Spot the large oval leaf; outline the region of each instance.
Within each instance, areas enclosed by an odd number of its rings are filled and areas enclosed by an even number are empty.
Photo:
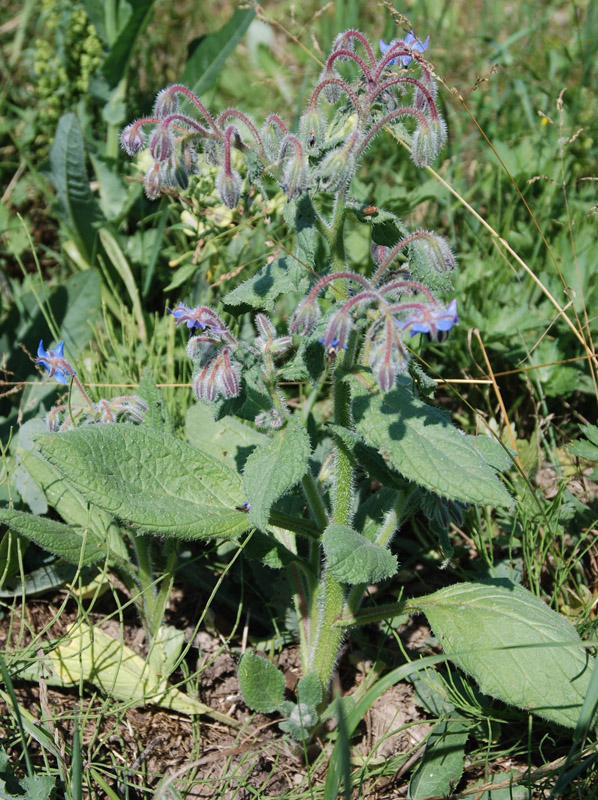
[[[424,611],[437,638],[452,661],[475,678],[483,692],[565,726],[575,727],[588,688],[594,660],[588,655],[575,628],[563,617],[551,609],[526,589],[507,581],[453,585],[417,601],[417,605]]]
[[[63,433],[39,436],[35,440],[42,453],[87,500],[141,530],[184,539],[208,537],[233,537],[249,529],[247,514],[236,509],[244,500],[240,476],[221,461],[168,434],[140,426],[116,424],[91,426]]]
[[[370,375],[361,374],[349,376],[353,399],[353,413],[356,427],[366,443],[386,455],[394,468],[405,477],[445,497],[472,503],[500,506],[512,506],[512,500],[492,469],[469,439],[450,424],[447,414],[417,399],[406,386],[398,386],[387,394],[381,394]]]

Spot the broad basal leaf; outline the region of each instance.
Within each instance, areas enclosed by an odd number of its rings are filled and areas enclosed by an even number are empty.
[[[298,483],[307,471],[310,452],[309,435],[304,427],[291,420],[270,439],[255,449],[247,459],[243,474],[243,486],[246,500],[251,504],[249,518],[260,530],[266,530],[272,505],[286,492]]]
[[[372,542],[356,531],[345,525],[334,524],[327,527],[323,535],[322,542],[327,561],[327,566],[338,581],[351,584],[366,583],[375,583],[390,577],[395,574],[397,567],[397,557],[391,554],[387,548]]]
[[[37,437],[36,441],[42,453],[88,501],[142,530],[178,538],[231,537],[239,535],[249,528],[247,514],[235,508],[245,500],[240,477],[222,462],[168,434],[140,426],[115,424],[91,426],[68,432]]]
[[[447,655],[466,672],[476,679],[482,691],[503,701],[530,711],[565,726],[574,727],[587,691],[593,664],[574,627],[565,619],[521,586],[503,580],[500,584],[482,583],[462,584],[448,587],[417,601],[417,605],[424,611],[435,634]]]
[[[59,522],[24,512],[8,509],[0,509],[0,522],[5,524],[11,529],[72,564],[84,566],[94,564],[105,558],[106,549],[102,540],[92,530],[69,526]]]
[[[244,700],[251,709],[265,713],[269,713],[277,709],[284,700],[285,681],[283,673],[279,670],[269,661],[259,656],[252,651],[248,651],[242,657],[239,663],[238,672],[239,684]]]
[[[352,389],[354,421],[357,429],[367,444],[377,449],[388,458],[393,467],[405,477],[443,496],[471,503],[501,506],[512,506],[512,500],[492,469],[467,437],[452,426],[446,414],[414,397],[406,386],[398,386],[386,395],[381,394],[370,375],[364,373],[348,377]]]

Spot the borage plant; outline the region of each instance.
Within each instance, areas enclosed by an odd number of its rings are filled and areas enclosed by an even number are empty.
[[[417,334],[440,343],[458,321],[456,300],[450,296],[450,274],[457,262],[445,239],[426,230],[410,230],[393,213],[353,200],[349,189],[368,149],[385,130],[401,142],[419,167],[437,158],[447,133],[436,103],[436,83],[422,52],[428,47],[412,35],[382,45],[379,58],[363,34],[352,30],[338,36],[295,132],[276,114],[269,114],[259,129],[245,113],[231,108],[214,117],[184,85],[172,85],[158,94],[153,115],[133,122],[121,134],[122,147],[132,156],[148,147],[153,161],[143,181],[150,199],[172,185],[185,189],[204,162],[218,168],[216,185],[226,206],[239,205],[245,180],[265,196],[279,187],[286,195],[285,221],[295,230],[297,245],[223,298],[227,312],[256,310],[253,335],[229,313],[181,302],[169,314],[190,332],[187,349],[194,368],[193,387],[198,403],[189,413],[187,431],[195,431],[192,444],[169,430],[160,414],[147,414],[140,424],[90,424],[36,438],[41,454],[76,492],[135,531],[180,539],[241,539],[248,553],[272,568],[288,570],[298,622],[303,673],[295,703],[284,697],[284,677],[270,662],[249,651],[241,659],[238,676],[246,701],[253,709],[283,714],[282,728],[301,741],[314,733],[326,711],[331,681],[344,639],[352,626],[408,612],[425,611],[448,656],[478,680],[484,691],[567,725],[574,725],[589,681],[588,659],[574,628],[524,589],[504,581],[451,586],[426,597],[382,608],[363,605],[369,585],[392,579],[398,566],[390,545],[410,515],[424,512],[449,559],[448,526],[466,504],[512,507],[512,500],[495,473],[511,465],[510,455],[491,437],[465,435],[426,399],[433,387],[409,348]],[[350,270],[345,248],[348,226],[362,223],[371,229],[371,263]],[[296,298],[296,308],[284,332],[266,314],[283,294]],[[508,651],[513,643],[522,646],[515,661]],[[563,680],[554,681],[555,664]],[[545,648],[538,660],[535,645]]]

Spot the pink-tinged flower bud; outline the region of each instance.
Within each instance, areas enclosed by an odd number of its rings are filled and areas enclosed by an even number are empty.
[[[144,177],[143,183],[146,196],[152,201],[160,196],[162,187],[162,176],[160,170],[160,166],[159,162],[155,162],[147,171]]]
[[[352,320],[349,313],[340,311],[335,314],[328,325],[325,335],[319,341],[323,344],[326,349],[346,349],[348,337],[352,327]]]
[[[276,338],[276,328],[268,317],[264,314],[258,313],[255,318],[255,324],[259,334],[265,340]]]
[[[120,144],[124,151],[130,156],[134,156],[135,155],[146,147],[146,137],[141,125],[140,126],[136,121],[127,126],[121,131],[120,138]]]
[[[237,397],[240,390],[240,370],[239,365],[230,358],[230,348],[223,348],[221,356],[220,382],[219,382],[222,394],[227,398]]]
[[[292,317],[289,326],[289,330],[291,334],[300,334],[305,335],[310,333],[313,329],[320,315],[320,310],[315,300],[308,297],[300,303]]]
[[[382,361],[374,371],[375,377],[381,391],[385,393],[390,391],[395,386],[396,374],[395,369],[390,361]]]
[[[193,143],[189,141],[185,141],[181,144],[180,153],[181,166],[185,169],[187,173],[194,174],[197,170],[197,163],[198,159],[197,152]]]
[[[214,358],[194,377],[193,384],[195,397],[199,400],[203,399],[209,402],[213,402],[217,395],[216,377],[217,369],[216,358]]]
[[[217,188],[223,203],[230,209],[235,209],[239,203],[242,181],[238,172],[231,170],[227,173],[225,169],[221,169],[217,176],[216,183]]]
[[[372,242],[371,248],[371,252],[372,258],[377,267],[385,262],[390,252],[390,248],[389,247]]]
[[[171,132],[167,127],[160,125],[153,132],[150,138],[150,152],[153,158],[159,162],[163,162],[169,159],[173,151],[173,140]]]
[[[173,87],[166,87],[157,94],[153,109],[155,116],[162,118],[172,115],[178,111],[178,92],[173,91]]]
[[[281,428],[285,421],[285,415],[283,411],[279,409],[270,409],[272,410],[262,412],[256,416],[254,421],[257,427],[264,428],[277,429]]]

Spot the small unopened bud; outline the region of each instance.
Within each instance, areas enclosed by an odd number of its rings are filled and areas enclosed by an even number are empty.
[[[394,386],[396,378],[396,372],[391,362],[387,360],[388,361],[382,361],[375,371],[375,376],[380,389],[384,393],[389,392]]]
[[[225,169],[221,169],[217,176],[216,183],[217,188],[223,203],[230,209],[235,209],[239,203],[242,181],[239,173],[231,169],[229,173]]]
[[[192,142],[186,141],[181,145],[180,152],[181,165],[187,173],[195,173],[197,170],[197,152]]]
[[[204,139],[203,152],[205,160],[209,165],[216,166],[221,166],[224,158],[224,147],[222,143],[213,139]]]
[[[349,313],[340,311],[336,313],[332,318],[327,328],[325,335],[320,341],[326,348],[345,349],[347,341],[352,325],[352,320]]]
[[[390,248],[389,247],[372,242],[371,249],[371,253],[374,263],[378,266],[385,262],[390,252]]]
[[[289,330],[291,334],[301,334],[305,335],[311,332],[317,321],[320,314],[320,310],[315,300],[308,298],[300,303],[292,317],[289,326]]]
[[[146,147],[146,137],[142,129],[142,126],[137,124],[135,121],[124,128],[120,135],[120,142],[123,149],[129,156],[133,156]]]
[[[412,142],[412,159],[417,166],[427,166],[434,162],[438,156],[446,139],[446,127],[442,119],[439,118],[435,119],[428,119],[427,124],[420,124],[413,135]]]
[[[235,397],[239,394],[240,388],[240,367],[230,357],[230,352],[229,348],[224,348],[221,355],[222,364],[219,373],[219,387],[223,395],[227,398]]]
[[[456,258],[448,242],[442,237],[426,231],[422,231],[420,235],[413,239],[410,245],[410,261],[413,266],[425,271],[433,271],[437,273],[447,272],[453,270],[456,266]]]
[[[324,86],[321,93],[330,104],[335,104],[340,100],[341,94],[341,87],[335,83],[329,83]],[[328,70],[324,69],[320,76],[318,84],[330,78],[338,78],[339,75],[333,68]]]
[[[144,177],[143,183],[146,196],[152,201],[160,196],[162,187],[162,179],[159,162],[155,162],[147,171]]]
[[[300,196],[311,188],[312,182],[310,171],[302,158],[298,156],[288,158],[285,166],[281,183],[281,187],[289,199]]]
[[[324,158],[318,170],[318,174],[320,182],[320,186],[323,191],[336,193],[343,190],[350,182],[353,176],[355,168],[355,160],[352,154],[344,147],[340,147],[333,150]]]
[[[268,317],[265,314],[257,313],[255,320],[256,327],[260,336],[266,340],[274,338],[276,335],[276,328]]]
[[[173,145],[172,134],[168,128],[160,124],[153,132],[150,138],[150,153],[155,160],[161,162],[168,160],[172,154],[173,150]]]
[[[323,142],[326,126],[325,119],[319,110],[310,106],[300,119],[299,126],[299,134],[302,140],[308,148],[314,148],[319,146]]]
[[[168,87],[163,89],[157,94],[153,109],[155,116],[162,118],[169,116],[177,112],[178,108],[178,93],[172,90],[174,87]]]
[[[278,429],[284,424],[285,416],[283,412],[279,409],[270,409],[272,410],[262,412],[256,416],[254,421],[257,427],[263,428]]]

